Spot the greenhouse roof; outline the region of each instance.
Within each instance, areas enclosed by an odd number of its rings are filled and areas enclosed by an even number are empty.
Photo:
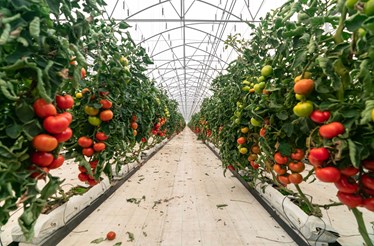
[[[264,17],[269,10],[280,6],[285,0],[189,0],[149,0],[145,1],[133,0],[109,0],[106,7],[106,15],[118,20],[125,20],[131,27],[130,32],[135,42],[145,48],[147,52],[154,62],[149,68],[148,74],[150,78],[155,80],[157,86],[166,90],[167,94],[178,102],[180,111],[187,121],[194,113],[198,111],[204,98],[211,95],[210,84],[215,77],[224,71],[232,60],[236,59],[238,54],[230,47],[226,49],[224,42],[230,34],[240,33],[241,37],[248,38],[251,30],[246,22],[257,23]]]

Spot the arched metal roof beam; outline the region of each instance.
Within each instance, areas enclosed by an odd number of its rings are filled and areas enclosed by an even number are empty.
[[[171,70],[167,72],[166,72],[161,75],[161,74],[157,77],[152,78],[156,80],[159,79],[161,77],[165,76],[165,75],[175,71]],[[206,72],[203,73],[211,79],[215,79],[213,77]],[[194,70],[198,70],[193,68],[192,68]]]
[[[169,77],[171,78],[166,78],[168,79],[163,80],[156,84],[160,85],[164,82],[171,81],[169,80],[176,79],[175,77]],[[194,75],[194,74],[190,72],[191,73],[185,73],[188,75],[192,78],[194,78],[198,79],[199,77]],[[195,81],[192,82],[197,82],[197,84],[199,84],[198,82],[199,80]],[[179,80],[178,80],[175,82],[179,82]],[[169,84],[173,84],[175,83],[171,83]],[[214,78],[212,77],[211,77],[209,78]],[[207,76],[209,76],[208,74]]]
[[[129,19],[134,16],[139,14],[147,10],[162,4],[168,2],[172,1],[170,0],[166,0],[164,1],[160,1],[160,2],[149,6],[131,15],[126,18],[125,19],[125,20]]]

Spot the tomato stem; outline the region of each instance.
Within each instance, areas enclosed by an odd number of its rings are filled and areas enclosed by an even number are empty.
[[[344,27],[345,22],[347,13],[347,8],[344,6],[343,5],[342,13],[340,18],[339,25],[334,36],[334,40],[336,44],[338,44],[343,42],[342,34]]]
[[[364,241],[367,246],[373,246],[373,244],[371,240],[367,231],[365,223],[363,219],[362,212],[357,209],[358,208],[353,208],[352,211],[356,219],[358,226],[359,231]]]
[[[312,214],[318,217],[322,217],[321,211],[320,211],[319,207],[315,207],[306,196],[303,192],[298,184],[294,184],[302,200],[305,202]]]

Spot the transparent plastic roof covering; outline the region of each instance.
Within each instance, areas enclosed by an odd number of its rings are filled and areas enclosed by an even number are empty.
[[[180,111],[188,122],[193,113],[198,111],[204,98],[212,94],[209,88],[211,82],[219,73],[223,73],[228,64],[238,56],[232,48],[224,49],[224,42],[230,34],[240,33],[243,38],[249,38],[251,30],[245,21],[256,23],[269,11],[284,4],[285,0],[107,0],[106,13],[116,20],[124,20],[133,27],[129,30],[135,42],[144,47],[154,62],[149,68],[148,74],[150,78],[155,80],[157,86],[166,90],[169,96],[178,102]]]

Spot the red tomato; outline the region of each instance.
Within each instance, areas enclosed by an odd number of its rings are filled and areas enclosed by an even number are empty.
[[[79,171],[82,173],[87,173],[87,171],[85,167],[83,166],[78,166]]]
[[[374,179],[373,174],[364,174],[363,176],[362,174],[361,180],[362,184],[366,187],[370,189],[374,190]]]
[[[315,171],[316,176],[320,181],[325,182],[337,182],[340,178],[341,175],[340,170],[334,167],[326,167],[324,168],[316,168]]]
[[[66,130],[58,134],[55,134],[54,136],[57,140],[60,143],[68,141],[72,136],[73,134],[72,129],[68,127]]]
[[[230,164],[230,165],[227,166],[227,168],[231,171],[235,171],[235,170],[234,166]]]
[[[101,104],[103,109],[108,109],[112,107],[112,102],[106,99],[102,99],[100,100],[100,104]]]
[[[253,145],[251,149],[251,152],[255,154],[259,154],[261,151],[259,146],[257,145]]]
[[[294,90],[295,94],[303,95],[307,95],[313,91],[314,87],[314,81],[310,79],[300,79],[294,86]]]
[[[311,114],[310,116],[311,120],[315,122],[316,123],[320,123],[320,124],[325,122],[329,120],[330,116],[330,112],[326,111],[314,110]]]
[[[296,184],[300,184],[303,180],[303,178],[301,174],[297,173],[293,173],[289,175],[288,178],[290,182],[291,183]]]
[[[28,168],[30,171],[30,177],[31,177],[35,179],[43,179],[45,178],[47,173],[49,173],[49,168],[45,167],[43,167],[39,169],[38,169],[34,166],[30,166],[32,167]]]
[[[104,141],[108,139],[108,137],[105,133],[101,132],[97,132],[95,136],[97,140],[102,141]]]
[[[69,124],[71,123],[73,118],[71,113],[67,112],[64,112],[59,115],[63,116],[68,120]]]
[[[288,160],[288,157],[284,156],[279,152],[276,152],[274,155],[274,159],[276,163],[281,164],[287,164]]]
[[[352,166],[348,166],[350,167],[346,167],[342,169],[340,169],[340,171],[343,175],[348,176],[352,176],[356,175],[359,171],[360,170]]]
[[[301,160],[304,158],[305,154],[303,150],[298,148],[298,149],[295,150],[295,152],[291,153],[291,159],[300,161]]]
[[[41,167],[46,167],[50,165],[53,161],[54,158],[52,154],[47,152],[41,152],[37,151],[39,152],[34,152],[31,157],[32,163],[33,163]]]
[[[60,109],[64,109],[64,110],[72,108],[74,104],[74,100],[72,96],[70,95],[60,96],[62,95],[57,95],[55,100],[56,100],[57,105]]]
[[[116,235],[116,233],[112,231],[111,231],[109,232],[108,232],[106,237],[108,241],[109,239],[110,241],[115,239]]]
[[[283,175],[287,172],[286,168],[283,168],[283,166],[279,164],[274,164],[273,169],[278,175]]]
[[[90,147],[93,143],[93,140],[91,138],[84,136],[83,136],[79,138],[78,141],[78,145],[82,147],[82,148],[86,148]]]
[[[78,179],[83,182],[88,181],[89,178],[87,174],[85,173],[79,173],[78,175]]]
[[[97,182],[99,181],[97,181],[93,179],[88,179],[88,183],[90,186],[94,186],[99,183]]]
[[[88,157],[91,157],[94,153],[94,149],[92,148],[83,148],[82,150],[82,154]]]
[[[152,134],[155,135],[157,135],[157,130],[152,130]]]
[[[335,185],[339,191],[350,194],[355,193],[359,190],[359,185],[353,178],[343,175],[342,174],[340,180],[336,181],[335,184]]]
[[[323,162],[327,160],[329,157],[329,153],[327,149],[323,147],[319,148],[315,148],[311,149],[309,154],[308,159],[311,164],[315,166],[319,166],[323,164]]]
[[[86,74],[86,70],[83,66],[81,69],[81,78],[84,79],[85,78],[87,73]]]
[[[289,179],[288,174],[286,175],[281,175],[277,176],[279,182],[284,185],[290,184],[290,180]]]
[[[331,139],[339,135],[344,133],[345,129],[344,125],[339,122],[332,122],[332,123],[324,125],[320,127],[319,132],[320,136],[327,139]]]
[[[44,129],[50,133],[54,134],[58,134],[63,132],[64,131],[68,128],[69,124],[68,120],[63,116],[59,115],[55,116],[48,116],[48,117],[44,119],[43,124]]]
[[[101,143],[95,143],[93,146],[93,147],[96,152],[100,152],[104,150],[106,147],[105,143],[99,142]]]
[[[259,168],[259,164],[254,162],[255,161],[250,161],[250,163],[253,169],[257,170]]]
[[[300,173],[300,172],[304,171],[305,168],[305,164],[303,162],[297,161],[299,162],[290,162],[288,166],[289,168],[292,172]]]
[[[133,130],[137,130],[138,126],[139,125],[135,122],[133,122],[131,123],[131,127]]]
[[[109,92],[107,91],[101,91],[99,92],[100,96],[104,97],[109,95]]]
[[[131,120],[132,122],[136,122],[137,120],[137,116],[134,114],[133,113]]]
[[[364,199],[363,202],[363,206],[370,211],[374,212],[374,198],[366,198],[368,199]]]
[[[47,134],[40,134],[34,137],[32,142],[33,144],[33,146],[36,150],[46,152],[50,152],[54,150],[58,146],[58,142],[56,138]]]
[[[146,143],[147,141],[147,139],[143,137],[141,140],[141,142]]]
[[[55,107],[52,103],[47,103],[44,99],[40,98],[35,101],[33,105],[34,110],[37,116],[41,118],[45,118],[49,116],[53,116],[57,114],[57,111]]]
[[[246,138],[245,137],[241,137],[237,139],[237,143],[240,145],[244,144],[245,142],[246,144]]]
[[[365,168],[371,171],[374,171],[374,160],[365,159],[367,160],[363,160],[362,163],[364,167]]]
[[[95,161],[91,161],[90,164],[91,168],[94,169],[97,167],[99,161],[97,160],[93,160]]]
[[[110,110],[109,109],[102,111],[100,114],[100,119],[103,121],[110,121],[113,117],[113,112]]]
[[[48,167],[50,169],[55,169],[60,167],[60,165],[61,167],[65,159],[64,158],[62,155],[57,155],[59,156],[55,159],[53,161]]]
[[[259,133],[261,137],[265,137],[266,133],[266,128],[262,127],[264,128],[261,128]]]
[[[344,204],[348,206],[350,208],[354,208],[363,204],[363,200],[361,196],[359,195],[354,194],[350,194],[344,193],[340,191],[338,191],[337,196],[340,201]]]

